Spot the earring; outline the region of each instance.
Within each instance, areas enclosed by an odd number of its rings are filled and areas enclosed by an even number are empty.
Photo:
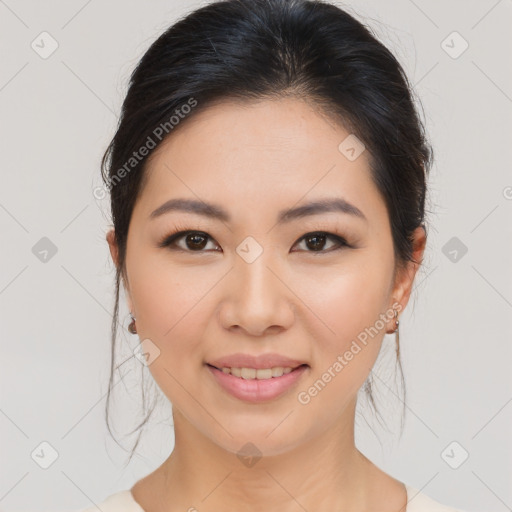
[[[395,309],[394,309],[395,327],[395,331],[394,329],[393,333],[397,331],[398,331],[399,325],[398,315],[398,311]]]
[[[387,334],[392,334],[397,332],[399,327],[398,312],[398,310],[394,308],[393,307],[394,315],[395,325],[395,329],[391,331],[387,331],[386,330]]]
[[[398,312],[395,308],[394,312],[395,324],[395,330],[392,332],[395,333],[396,351],[397,360],[400,365],[400,346],[399,331],[399,327]]]
[[[137,334],[136,326],[135,321],[136,321],[132,314],[130,312],[131,320],[131,321],[129,325],[128,326],[128,331],[132,334]]]

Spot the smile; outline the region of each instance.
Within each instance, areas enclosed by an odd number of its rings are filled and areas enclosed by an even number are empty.
[[[295,368],[289,367],[276,367],[260,369],[251,368],[247,367],[239,368],[221,367],[223,368],[218,368],[224,373],[233,375],[236,377],[242,378],[248,380],[255,379],[264,380],[272,378],[281,377],[282,375],[290,373]]]
[[[247,367],[237,368],[223,367],[220,369],[207,363],[206,366],[221,389],[240,400],[251,402],[258,402],[272,400],[279,397],[296,386],[299,380],[309,367],[306,363],[294,368],[290,367],[254,368]]]

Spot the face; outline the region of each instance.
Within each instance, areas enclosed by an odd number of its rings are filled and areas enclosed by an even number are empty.
[[[393,330],[392,306],[405,308],[415,270],[394,279],[395,262],[389,219],[383,199],[371,179],[367,151],[350,160],[338,147],[350,133],[321,116],[312,106],[295,98],[240,105],[229,102],[215,105],[186,121],[152,156],[147,167],[147,182],[136,201],[129,229],[126,256],[126,284],[130,310],[136,318],[139,339],[154,351],[148,366],[155,380],[172,404],[177,418],[233,454],[249,441],[266,455],[278,454],[354,422],[352,406],[377,357],[386,330]],[[209,366],[250,368],[231,373]],[[292,372],[275,370],[272,378],[272,367],[294,368]]]

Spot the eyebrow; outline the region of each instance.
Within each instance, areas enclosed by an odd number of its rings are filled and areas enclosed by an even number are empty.
[[[353,216],[361,219],[367,222],[367,219],[361,210],[356,207],[342,198],[327,198],[318,200],[296,207],[279,211],[277,224],[285,223],[308,216],[322,213],[339,212]],[[228,212],[220,206],[202,201],[192,199],[176,198],[167,201],[153,211],[150,215],[151,220],[165,214],[174,211],[178,211],[200,215],[211,218],[220,220],[224,222],[229,222],[231,218]]]

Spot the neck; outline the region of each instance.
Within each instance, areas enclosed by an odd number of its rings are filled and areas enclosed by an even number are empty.
[[[227,509],[237,510],[295,512],[298,506],[306,510],[348,509],[359,510],[371,510],[371,496],[377,492],[376,481],[377,472],[382,472],[354,447],[354,428],[355,400],[347,420],[336,423],[332,429],[282,454],[242,461],[237,455],[224,449],[196,429],[178,411],[174,411],[175,447],[168,459],[152,474],[154,495],[158,497],[158,505],[145,506],[148,512],[196,509],[205,512]]]

